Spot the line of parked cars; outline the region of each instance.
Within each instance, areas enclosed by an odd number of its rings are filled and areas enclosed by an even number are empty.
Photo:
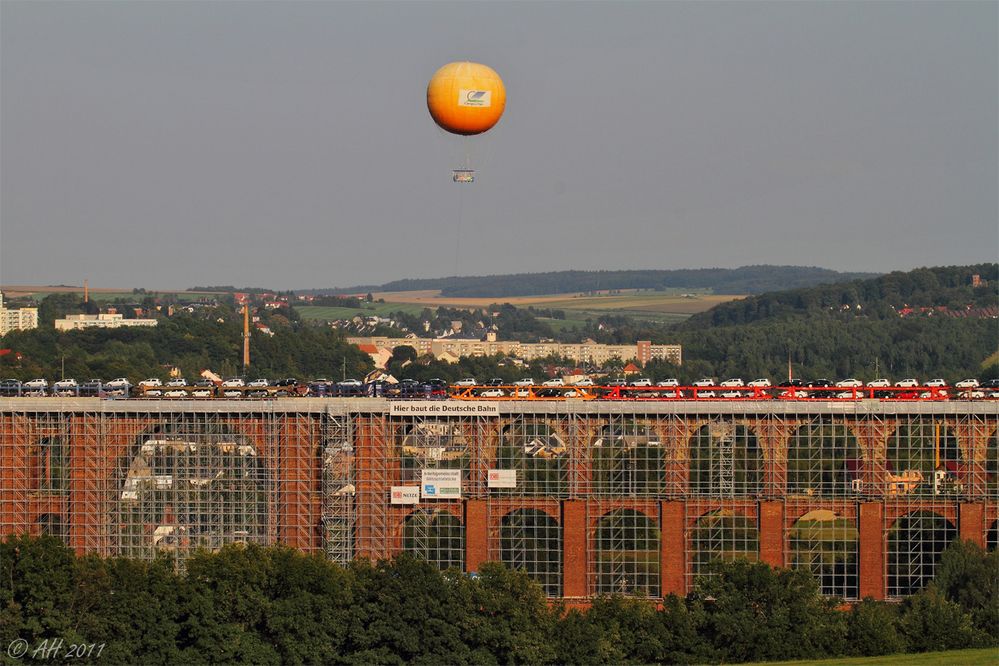
[[[50,382],[43,377],[23,382],[13,379],[0,380],[0,396],[150,397],[155,398],[267,397],[277,395],[336,397],[443,398],[450,396],[494,398],[569,398],[574,397],[623,398],[816,398],[856,399],[869,398],[937,399],[944,398],[972,399],[999,398],[999,378],[981,382],[973,378],[958,381],[951,388],[943,378],[922,382],[912,377],[894,382],[881,378],[866,382],[853,378],[836,381],[792,379],[775,385],[766,377],[752,380],[702,378],[685,387],[674,377],[654,382],[648,378],[606,381],[597,387],[590,378],[567,384],[561,377],[537,383],[532,377],[510,382],[496,377],[484,382],[468,376],[451,384],[438,378],[422,381],[405,379],[397,383],[369,382],[353,379],[338,381],[320,378],[305,383],[293,378],[279,380],[230,378],[218,383],[203,378],[191,383],[183,378],[174,378],[164,381],[158,378],[145,379],[134,385],[126,378],[118,378],[105,382],[96,378],[83,382],[68,378]]]

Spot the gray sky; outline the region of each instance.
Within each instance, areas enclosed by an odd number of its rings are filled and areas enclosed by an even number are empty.
[[[458,226],[461,275],[575,269],[672,268],[778,263],[873,271],[990,261],[999,258],[999,2],[564,3],[12,2],[4,0],[0,13],[0,282],[179,288],[213,283],[291,288],[338,286],[455,274]],[[489,63],[507,84],[507,112],[491,133],[468,140],[445,134],[432,123],[425,106],[425,84],[436,69],[451,60]],[[473,185],[452,184],[449,169],[463,165],[466,147],[479,177]]]

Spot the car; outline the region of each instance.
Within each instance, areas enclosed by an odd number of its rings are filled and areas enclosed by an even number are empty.
[[[162,381],[158,378],[149,378],[143,380],[139,382],[138,386],[145,388],[154,387],[162,387]]]
[[[14,379],[6,379],[1,381],[0,382],[0,392],[7,394],[15,394],[21,391],[22,385],[21,381]]]
[[[52,388],[57,391],[66,390],[74,390],[78,388],[78,384],[75,379],[64,379],[53,383]]]
[[[184,387],[188,385],[185,379],[178,377],[179,378],[174,378],[168,381],[166,384],[167,387]]]
[[[364,385],[360,380],[354,379],[347,379],[337,383],[338,386],[345,387],[360,387]],[[328,380],[316,380],[316,382],[324,381]]]
[[[197,398],[208,398],[212,396],[212,391],[208,388],[198,388],[191,392],[191,396]]]
[[[105,384],[105,388],[113,390],[126,390],[131,387],[131,384],[127,378],[119,377],[121,378],[116,378],[110,381]]]
[[[522,387],[525,386],[532,386],[536,383],[533,378],[523,378],[514,382],[514,386]]]
[[[206,378],[202,378],[204,379],[197,380],[194,385],[196,387],[200,387],[211,388],[215,386],[214,382]]]
[[[222,382],[222,387],[229,388],[241,387],[245,386],[244,380],[241,378],[229,378]]]
[[[700,388],[701,387],[710,387],[715,385],[715,380],[711,378],[702,378],[692,383],[691,386]]]
[[[593,380],[589,378],[585,378],[579,380],[574,383],[574,386],[583,387],[590,387],[594,386]]]
[[[809,387],[814,388],[829,388],[833,386],[833,383],[829,380],[824,378],[820,378],[812,381],[808,385]]]
[[[479,397],[485,397],[489,398],[500,397],[504,397],[505,393],[502,389],[496,388],[488,388],[479,393]]]
[[[475,378],[465,378],[455,381],[453,385],[459,387],[463,387],[476,386],[477,382]]]
[[[889,380],[885,378],[877,378],[879,379],[872,380],[866,383],[866,387],[871,388],[886,388],[892,386]]]
[[[628,386],[628,381],[621,379],[609,380],[611,381],[606,382],[606,385],[612,387],[619,387]]]
[[[585,397],[585,393],[572,388],[562,392],[561,396],[565,398],[580,398]]]
[[[150,397],[160,397],[162,394],[162,390],[159,388],[152,388],[144,392],[144,395]]]
[[[862,399],[863,395],[854,391],[843,391],[835,394],[836,399]]]
[[[174,388],[164,392],[164,397],[173,398],[182,398],[187,396],[187,391],[176,388]]]
[[[36,378],[23,383],[23,388],[27,390],[33,390],[46,389],[48,386],[48,381],[43,378]]]
[[[936,388],[942,388],[948,386],[945,380],[941,378],[935,378],[927,381],[924,384],[925,387]]]
[[[993,378],[982,383],[981,388],[986,389],[995,390],[999,389],[999,378]]]
[[[967,389],[974,388],[978,388],[980,384],[978,379],[974,378],[970,378],[959,381],[955,383],[955,388]]]
[[[799,378],[793,378],[779,384],[778,387],[783,388],[806,388],[806,382]]]
[[[656,386],[663,387],[678,387],[680,382],[675,378],[668,378],[663,380],[656,382]]]
[[[771,381],[767,378],[760,378],[751,381],[746,384],[747,387],[752,387],[756,388],[765,387],[771,387]]]
[[[554,378],[545,381],[542,385],[545,386],[560,387],[565,385],[563,380],[560,378]]]
[[[717,397],[715,391],[707,390],[709,391],[698,391],[696,395],[697,398],[713,398]]]
[[[291,387],[298,386],[299,382],[297,378],[287,378],[276,381],[273,386],[280,387]]]
[[[512,396],[522,398],[530,397],[532,390],[531,386],[524,385],[526,386],[520,386],[514,389],[511,393]]]
[[[838,388],[858,388],[863,386],[863,382],[858,379],[852,378],[841,380],[836,382],[835,386]]]
[[[722,382],[719,386],[724,387],[740,387],[744,386],[744,381],[740,378],[732,378]]]
[[[248,387],[269,387],[269,380],[265,378],[260,378],[252,381],[247,384]]]
[[[223,392],[223,396],[227,398],[238,398],[243,395],[241,391],[233,390],[227,390]],[[232,389],[237,387],[228,387]]]
[[[895,387],[906,388],[913,388],[919,386],[919,381],[914,378],[906,378],[895,383]]]
[[[721,397],[732,399],[730,398],[740,398],[744,395],[739,391],[728,390],[730,391],[725,391],[721,393]]]
[[[630,385],[636,387],[651,387],[652,383],[651,379],[647,378],[639,378],[630,382]]]
[[[501,386],[506,385],[506,381],[501,378],[492,378],[484,385],[489,386]]]

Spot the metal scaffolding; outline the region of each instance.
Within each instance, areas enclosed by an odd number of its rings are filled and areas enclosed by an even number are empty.
[[[556,402],[504,403],[492,416],[391,415],[388,401],[377,399],[282,399],[264,402],[126,401],[0,398],[0,533],[49,533],[81,552],[147,558],[166,552],[180,565],[198,548],[213,550],[232,543],[284,543],[344,564],[358,557],[378,559],[408,551],[439,566],[473,571],[491,559],[525,571],[551,596],[582,597],[618,592],[652,598],[691,589],[713,561],[742,558],[808,570],[825,594],[847,599],[904,597],[924,587],[935,574],[941,551],[958,536],[995,548],[999,539],[999,410],[994,403],[861,403],[854,405],[735,403],[728,405]]]

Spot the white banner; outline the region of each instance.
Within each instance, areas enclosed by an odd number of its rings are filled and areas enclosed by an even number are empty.
[[[491,91],[486,91],[466,89],[459,89],[458,99],[457,102],[458,106],[473,107],[491,107]]]
[[[421,499],[461,499],[462,471],[446,469],[423,469],[421,477]]]
[[[499,407],[496,403],[486,402],[447,400],[429,400],[423,401],[416,400],[412,401],[390,401],[389,406],[391,416],[499,416]]]
[[[504,469],[488,469],[488,488],[517,488],[517,469],[512,469],[508,470]]]
[[[391,504],[395,505],[400,504],[418,504],[420,497],[420,486],[391,486]]]

